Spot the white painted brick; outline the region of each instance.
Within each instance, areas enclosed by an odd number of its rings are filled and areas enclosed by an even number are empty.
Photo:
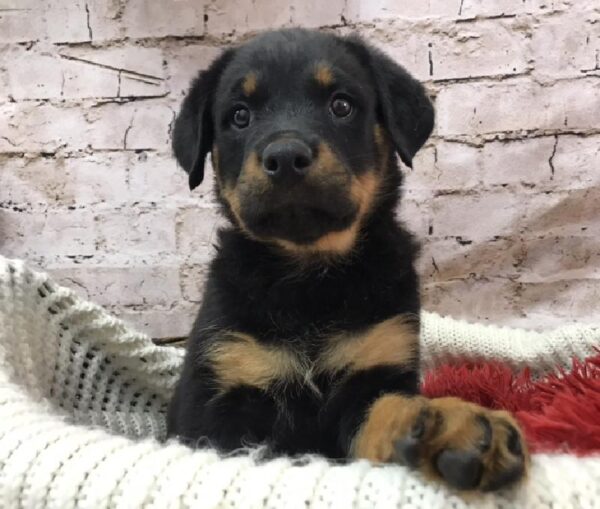
[[[9,257],[17,257],[27,259],[39,259],[54,256],[93,256],[96,251],[93,215],[90,211],[76,210],[52,210],[40,213],[21,212],[12,210],[0,209],[0,239],[2,254]]]
[[[8,79],[8,94],[15,100],[31,99],[60,98],[62,94],[64,68],[61,61],[54,55],[46,53],[39,53],[34,50],[26,51],[20,46],[8,46],[1,53],[3,61],[5,62]]]
[[[568,323],[591,324],[597,324],[598,312],[598,302],[600,302],[600,279],[586,279],[582,280],[554,281],[541,283],[521,284],[519,290],[519,300],[514,304],[525,310],[527,320],[515,321],[514,325],[536,326],[542,329],[547,329]]]
[[[206,263],[201,263],[194,265],[186,265],[181,268],[180,280],[181,282],[181,291],[186,301],[196,303],[201,303],[202,301],[204,288],[208,274],[207,265]]]
[[[440,17],[453,17],[458,15],[461,2],[460,0],[430,0],[426,1],[418,0],[411,0],[400,2],[396,0],[349,0],[346,14],[347,20],[351,22],[368,21],[375,19],[398,18],[412,19]]]
[[[461,5],[460,14],[461,18],[466,18],[482,16],[507,16],[528,13],[543,13],[563,9],[570,6],[568,1],[556,0],[487,0],[483,1],[477,0],[463,0]]]
[[[337,25],[341,23],[347,0],[331,0],[324,2],[321,0],[305,0],[302,2],[290,2],[291,17],[292,25],[307,28],[313,28],[331,25]]]
[[[61,0],[45,0],[46,6],[44,14],[44,19],[46,23],[45,36],[53,42],[68,42],[72,43],[90,41],[90,32],[88,28],[88,19],[86,7],[97,2],[87,2],[84,0],[73,0],[69,1]]]
[[[479,241],[493,238],[497,236],[507,236],[518,232],[519,226],[525,211],[522,197],[511,193],[486,193],[488,194],[466,195],[456,194],[437,196],[431,203],[433,227],[433,234],[440,237],[451,236],[459,236],[467,240]]]
[[[435,188],[440,189],[468,189],[476,187],[480,185],[481,177],[482,156],[481,149],[464,144],[452,143],[440,141],[435,145],[435,165],[437,172],[435,183]]]
[[[85,108],[73,106],[65,107],[28,102],[0,105],[0,115],[9,120],[6,124],[0,122],[0,152],[45,151],[53,151],[62,146],[72,150],[84,149],[89,146],[96,149],[154,149],[168,151],[170,146],[169,125],[173,120],[174,112],[164,103],[139,104],[134,102],[122,103],[108,103],[97,106]]]
[[[393,28],[397,36],[391,37],[389,31],[383,29],[378,25],[373,28],[366,28],[359,33],[367,41],[377,47],[402,66],[417,79],[422,80],[431,79],[428,53],[429,49],[428,45],[431,39],[431,34],[411,30],[410,26],[401,25]]]
[[[64,61],[57,65],[63,66],[63,85],[61,94],[65,99],[88,98],[114,98],[119,96],[119,76],[117,71],[96,66],[92,66],[86,63],[77,61],[66,61],[60,59]]]
[[[541,330],[547,330],[570,323],[591,324],[597,323],[597,304],[600,298],[600,280],[568,281],[526,284],[497,280],[472,280],[424,285],[423,296],[425,306],[440,313],[475,321]]]
[[[217,208],[205,208],[195,207],[180,210],[177,219],[177,252],[196,263],[207,262],[214,254],[213,244],[217,241],[217,232],[219,228],[228,224]]]
[[[512,297],[516,290],[516,285],[505,279],[494,279],[490,280],[470,278],[462,280],[425,284],[422,291],[424,305],[426,309],[457,318],[480,322],[487,322],[497,324],[508,323],[515,318],[516,310]]]
[[[431,79],[447,79],[468,78],[499,75],[507,76],[524,72],[528,69],[529,35],[526,30],[520,29],[519,21],[511,20],[485,20],[477,23],[461,24],[455,24],[448,30],[441,33],[437,30],[430,38],[430,47],[432,62]]]
[[[89,40],[85,7],[85,3],[81,0],[73,0],[68,2],[61,0],[1,0],[0,5],[0,43],[9,42],[22,42],[42,40],[49,40],[53,42],[83,42]]]
[[[144,209],[133,207],[125,207],[120,210],[116,209],[109,212],[101,212],[95,215],[95,225],[98,235],[97,250],[102,253],[114,253],[122,255],[141,256],[162,256],[169,253],[174,253],[176,249],[175,223],[176,211],[171,208],[162,207],[154,209]]]
[[[59,108],[46,104],[31,102],[17,102],[0,105],[0,116],[3,120],[0,124],[0,152],[44,151],[48,152],[56,150],[62,145],[66,145],[76,148],[83,148],[88,144],[81,139],[86,130],[86,124],[81,108]]]
[[[87,46],[75,46],[71,47],[67,46],[60,49],[60,55],[80,60],[91,65],[100,65],[121,70],[126,73],[127,72],[143,75],[149,78],[160,80],[164,79],[163,53],[160,47],[146,47],[129,44],[121,44],[108,47],[91,48]]]
[[[553,182],[557,188],[566,189],[580,189],[595,186],[600,186],[600,135],[583,138],[575,136],[562,135],[557,138],[556,151],[552,159],[554,170]]]
[[[155,149],[170,153],[170,143],[169,126],[174,120],[174,111],[164,103],[156,103],[151,107],[147,104],[131,102],[122,104],[106,104],[92,110],[88,110],[87,119],[90,125],[88,129],[89,143],[96,148],[113,149],[117,148],[136,149]]]
[[[130,97],[159,96],[166,93],[165,72],[163,61],[163,55],[161,49],[127,45],[105,48],[67,47],[60,50],[60,55],[65,58],[74,59],[69,61],[80,66],[76,72],[73,68],[71,72],[73,79],[85,79],[93,84],[95,74],[106,73],[112,76],[116,85],[117,93],[109,94],[101,91],[91,95],[98,97],[107,96]],[[116,87],[112,82],[109,88]],[[84,95],[79,97],[89,97]]]
[[[535,75],[537,79],[552,81],[560,77],[578,77],[583,74],[590,73],[598,74],[600,70],[600,65],[598,58],[600,51],[600,12],[594,13],[574,13],[554,18],[544,19],[538,22],[533,33],[531,44],[532,48],[532,57],[535,62]]]
[[[169,306],[175,304],[180,297],[178,267],[160,265],[142,266],[100,266],[86,265],[49,269],[50,273],[59,283],[71,288],[84,297],[102,305],[110,305],[137,306],[148,305]]]
[[[187,46],[177,46],[165,49],[165,58],[167,63],[169,76],[168,79],[168,86],[171,96],[179,100],[179,96],[183,96],[188,90],[192,79],[195,78],[199,71],[207,68],[214,59],[221,53],[221,49],[217,47],[196,44],[192,44]]]
[[[214,183],[212,168],[208,159],[205,165],[205,170],[203,183],[192,191],[189,188],[187,172],[180,168],[171,154],[158,154],[150,152],[145,152],[138,154],[132,154],[128,165],[129,171],[129,185],[131,197],[134,201],[149,202],[159,202],[163,201],[180,206],[199,206],[210,207],[216,204],[213,191]]]
[[[521,267],[521,275],[518,280],[525,283],[539,283],[580,279],[600,279],[600,240],[597,236],[589,235],[578,235],[578,236],[531,238],[524,244],[524,255]]]
[[[502,239],[482,241],[467,241],[460,239],[452,239],[430,238],[424,242],[419,266],[421,275],[426,283],[467,279],[471,277],[485,278],[500,277],[517,277],[525,248],[518,238]]]
[[[196,0],[180,0],[169,2],[146,0],[128,0],[124,2],[93,2],[89,4],[90,14],[90,23],[94,40],[99,40],[130,38],[157,38],[169,36],[199,36],[204,34],[204,2]]]
[[[170,154],[162,155],[144,152],[132,155],[129,165],[129,181],[132,197],[137,201],[146,202],[150,201],[157,202],[167,199],[184,201],[190,198],[190,193],[187,174],[178,167],[174,157]]]
[[[492,82],[485,84],[455,84],[441,90],[437,98],[437,135],[481,134],[508,131],[539,129],[590,129],[596,127],[595,119],[600,117],[600,103],[597,99],[600,93],[600,82],[591,78],[568,81],[560,81],[548,87],[542,87],[531,82],[521,80],[509,83]]]
[[[166,85],[164,79],[162,65],[162,55],[159,49],[132,47],[90,50],[77,47],[62,49],[59,53],[48,51],[26,50],[20,47],[10,47],[3,51],[7,64],[9,93],[15,100],[28,99],[68,99],[159,96],[166,93]]]
[[[517,20],[483,20],[476,23],[459,24],[449,21],[437,21],[434,26],[426,29],[416,30],[413,22],[403,21],[377,23],[360,31],[363,37],[381,49],[403,66],[419,80],[442,80],[488,76],[511,75],[525,72],[529,67],[529,43],[527,30],[521,30]]]
[[[128,154],[111,153],[107,154],[98,153],[92,156],[80,157],[55,157],[18,158],[14,157],[0,159],[2,167],[2,183],[4,190],[1,199],[18,205],[83,206],[121,203],[129,200],[129,192],[127,186],[127,162]]]
[[[162,55],[159,49],[131,47],[91,51],[87,48],[63,48],[60,52],[27,50],[20,47],[10,47],[3,51],[6,60],[10,95],[16,99],[62,99],[159,96],[166,93],[166,85],[164,81],[162,65]]]
[[[487,142],[482,149],[482,179],[485,186],[501,186],[519,184],[532,188],[552,185],[551,178],[551,169],[548,161],[553,153],[555,141],[554,137],[537,138],[502,142]]]
[[[398,218],[407,228],[411,232],[419,238],[423,238],[428,235],[430,225],[432,220],[430,203],[425,200],[412,198],[407,195],[401,199],[399,210],[397,214]]]
[[[174,309],[165,309],[154,307],[151,311],[145,310],[137,310],[119,307],[115,307],[110,309],[115,314],[138,330],[147,334],[155,339],[176,338],[187,337],[192,328],[193,322],[198,311],[197,305],[192,305],[181,301]]]
[[[528,203],[525,224],[525,230],[528,236],[553,235],[559,236],[566,235],[600,235],[600,187],[591,187],[567,191],[557,191],[532,196]]]
[[[239,33],[292,26],[292,13],[290,7],[290,2],[275,3],[271,0],[237,0],[233,9],[229,0],[215,0],[206,6],[206,14],[208,18],[206,24],[208,33],[212,35],[235,33]]]
[[[417,196],[429,195],[434,188],[435,190],[439,172],[435,163],[435,147],[427,147],[419,152],[413,160],[413,165],[412,169],[401,165],[400,170],[404,176],[403,191],[409,197],[415,198]]]
[[[45,31],[45,24],[43,16],[43,10],[39,8],[39,2],[36,0],[3,0],[0,4],[0,43],[33,41],[39,39]]]

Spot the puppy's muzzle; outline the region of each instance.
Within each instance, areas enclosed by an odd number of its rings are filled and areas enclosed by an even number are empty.
[[[313,163],[314,155],[312,150],[305,142],[298,138],[293,138],[285,137],[274,140],[267,145],[263,151],[262,156],[262,168],[274,183],[292,182],[302,180],[308,173]]]

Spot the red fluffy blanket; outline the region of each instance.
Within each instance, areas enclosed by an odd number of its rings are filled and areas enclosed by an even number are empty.
[[[523,427],[531,452],[568,452],[580,455],[600,451],[600,349],[598,354],[583,361],[573,359],[571,371],[559,370],[536,381],[527,369],[517,373],[507,366],[498,362],[448,364],[426,373],[422,388],[423,394],[430,397],[455,396],[494,409],[502,409],[512,412]]]

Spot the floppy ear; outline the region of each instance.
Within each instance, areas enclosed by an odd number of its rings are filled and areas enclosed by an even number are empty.
[[[176,159],[181,166],[189,175],[189,184],[191,190],[196,187],[203,181],[205,159],[213,144],[214,132],[212,113],[212,105],[216,88],[221,74],[233,55],[233,50],[227,50],[216,59],[207,70],[201,71],[193,81],[189,91],[183,102],[175,122],[172,141],[172,146]]]
[[[403,68],[378,49],[373,48],[356,36],[345,39],[355,54],[370,70],[373,75],[378,95],[378,115],[390,134],[401,160],[408,166],[412,168],[412,159],[431,134],[434,123],[434,111],[433,106],[425,91],[424,87]]]

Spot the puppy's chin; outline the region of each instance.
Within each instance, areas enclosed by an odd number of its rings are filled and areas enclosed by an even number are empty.
[[[351,226],[357,217],[357,207],[350,204],[334,212],[320,208],[297,204],[290,204],[285,206],[273,207],[254,207],[244,210],[242,217],[246,227],[256,238],[271,241],[286,241],[301,246],[307,246],[317,241],[328,234],[345,230]]]

